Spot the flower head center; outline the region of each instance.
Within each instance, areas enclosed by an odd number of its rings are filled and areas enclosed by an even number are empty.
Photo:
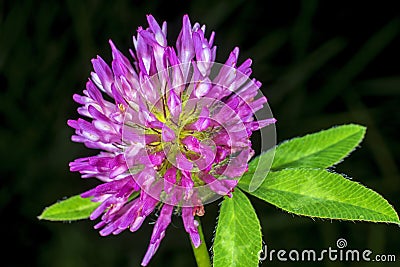
[[[160,175],[163,176],[166,170],[172,166],[177,168],[178,172],[183,171],[187,171],[195,173],[206,168],[210,168],[211,164],[215,157],[216,146],[212,141],[212,131],[204,131],[209,125],[209,117],[200,111],[198,105],[186,102],[181,104],[179,113],[173,113],[171,105],[166,105],[166,101],[162,101],[161,109],[152,108],[151,111],[162,125],[161,128],[158,124],[153,128],[149,129],[145,132],[155,140],[147,144],[149,154],[157,152],[163,153],[165,157],[163,161],[155,162],[156,167]]]

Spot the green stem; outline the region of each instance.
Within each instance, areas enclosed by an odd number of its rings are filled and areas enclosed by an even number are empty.
[[[200,236],[201,242],[200,246],[197,248],[194,247],[192,241],[191,243],[193,251],[197,264],[198,267],[211,267],[210,259],[204,237],[199,217],[195,217],[199,224],[198,229],[198,231]]]

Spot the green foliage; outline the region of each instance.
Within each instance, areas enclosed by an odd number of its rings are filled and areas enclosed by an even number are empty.
[[[241,190],[236,190],[233,194],[232,198],[226,198],[222,203],[219,216],[213,248],[213,267],[238,266],[257,266],[259,261],[259,253],[262,248],[262,240],[260,224],[254,209],[249,200]]]
[[[338,174],[324,170],[341,161],[358,146],[365,134],[366,128],[358,125],[351,124],[336,127],[286,141],[258,157],[249,164],[249,172],[239,181],[239,187],[253,195],[286,211],[300,215],[315,217],[335,219],[398,223],[400,222],[395,210],[383,197],[371,190]],[[268,166],[262,163],[269,160],[275,152],[275,156],[270,172],[266,174]],[[256,190],[251,190],[251,184],[255,179],[259,181],[263,179]]]
[[[331,128],[330,129],[307,135],[302,137],[294,138],[279,145],[276,149],[274,160],[272,166],[272,170],[279,170],[285,168],[297,168],[301,167],[322,168],[326,168],[334,165],[338,163],[355,149],[355,148],[361,141],[365,134],[366,128],[359,125],[350,124]]]
[[[400,223],[398,216],[392,206],[381,196],[377,193],[363,186],[356,182],[351,181],[338,174],[332,173],[322,169],[314,169],[301,168],[297,169],[287,169],[275,172],[270,172],[259,188],[253,192],[251,194],[280,208],[286,211],[300,215],[323,218],[347,220],[356,220],[376,222]]]
[[[46,208],[38,218],[41,219],[53,221],[69,221],[74,220],[87,219],[90,215],[92,211],[98,207],[100,203],[93,202],[88,198],[83,198],[77,195],[64,200],[60,201]]]
[[[359,145],[365,134],[366,128],[362,126],[353,124],[334,127],[315,133],[291,139],[282,143],[254,159],[249,165],[249,170],[241,180],[251,179],[252,183],[248,182],[248,186],[247,190],[254,191],[260,185],[266,174],[270,169],[274,171],[286,168],[298,168],[302,167],[319,168],[326,168],[334,165],[340,162],[354,150]],[[268,163],[272,161],[272,166]],[[242,186],[247,183],[244,181]]]

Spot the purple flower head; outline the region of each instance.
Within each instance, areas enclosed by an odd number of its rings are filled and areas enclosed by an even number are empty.
[[[221,196],[230,196],[239,179],[247,169],[250,158],[254,155],[250,139],[251,133],[276,121],[272,118],[256,121],[254,113],[262,109],[267,100],[258,94],[261,85],[258,81],[249,79],[251,60],[246,60],[241,65],[237,64],[239,49],[235,47],[224,64],[215,64],[216,48],[213,44],[214,32],[207,38],[205,34],[205,26],[191,24],[187,15],[183,16],[183,25],[175,46],[168,46],[166,22],[160,26],[152,16],[147,15],[149,28],[139,27],[133,39],[134,51],[130,51],[132,61],[123,55],[110,40],[113,61],[110,66],[99,56],[92,60],[94,70],[82,95],[74,95],[74,100],[83,106],[78,108],[78,113],[87,119],[68,120],[68,125],[75,129],[72,141],[84,143],[87,147],[100,150],[99,155],[77,159],[69,164],[71,171],[79,171],[83,178],[95,177],[103,183],[81,195],[102,204],[89,216],[92,220],[100,218],[100,222],[95,227],[101,235],[118,234],[127,229],[133,232],[140,228],[146,217],[156,210],[160,210],[142,265],[146,266],[157,250],[170,222],[173,211],[177,210],[182,217],[184,227],[196,248],[201,243],[194,215],[202,216],[204,212],[203,206]]]

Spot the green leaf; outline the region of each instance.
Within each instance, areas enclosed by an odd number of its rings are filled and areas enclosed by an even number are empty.
[[[302,137],[294,138],[288,141],[282,143],[276,148],[274,160],[271,169],[273,170],[277,170],[285,168],[297,168],[301,167],[320,168],[326,168],[341,162],[341,160],[351,153],[362,140],[365,134],[366,128],[363,126],[352,124],[335,127],[315,133],[306,135]]]
[[[333,173],[320,169],[305,169],[287,169],[275,172],[270,172],[259,188],[251,193],[253,195],[286,211],[299,215],[315,217],[348,220],[353,220],[377,222],[400,223],[399,218],[394,209],[382,196],[358,183],[345,178],[339,174]],[[246,189],[248,185],[245,180],[239,180],[239,187]]]
[[[93,202],[88,198],[83,198],[78,195],[56,203],[46,208],[38,218],[41,220],[60,221],[70,221],[74,220],[87,219],[90,215],[101,203]]]
[[[244,193],[238,189],[233,192],[232,198],[225,198],[221,207],[213,247],[213,267],[222,267],[229,266],[233,267],[238,266],[258,266],[259,260],[259,253],[262,249],[262,240],[260,224],[256,214],[249,200]]]
[[[243,182],[248,184],[248,188],[243,188],[247,191],[251,192],[257,189],[265,178],[267,173],[271,170],[275,171],[287,168],[299,168],[303,167],[314,168],[326,168],[334,165],[342,161],[346,156],[350,154],[361,141],[365,134],[366,128],[362,126],[353,124],[334,127],[315,133],[306,135],[302,137],[298,137],[284,142],[260,155],[250,162],[248,170],[241,179]]]

